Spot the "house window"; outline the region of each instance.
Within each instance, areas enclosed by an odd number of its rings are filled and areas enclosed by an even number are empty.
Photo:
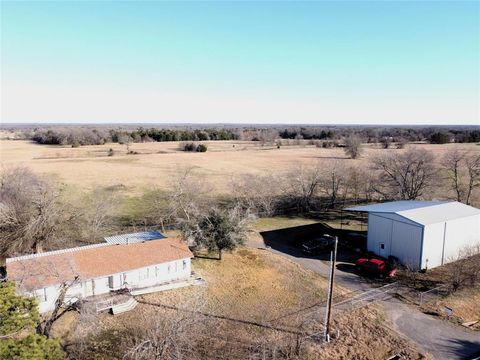
[[[139,276],[140,280],[144,280],[149,278],[149,268],[145,268],[147,269],[141,269],[140,272]]]
[[[156,266],[155,269],[155,277],[158,277],[159,275],[159,267]]]
[[[168,264],[167,271],[169,274],[171,271],[171,264]]]
[[[108,287],[111,289],[115,288],[114,287],[114,278],[113,276],[109,276],[108,279]]]
[[[37,298],[39,302],[43,302],[47,301],[47,293],[46,288],[44,288],[42,289],[36,290],[36,298]]]
[[[383,243],[382,244],[381,242],[380,247],[383,251],[385,248],[385,244]]]
[[[185,260],[183,260],[183,269],[184,271],[187,267],[187,261]]]

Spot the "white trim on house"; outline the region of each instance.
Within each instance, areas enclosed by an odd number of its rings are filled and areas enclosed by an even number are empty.
[[[78,247],[64,249],[51,251],[40,253],[24,255],[16,257],[8,258],[6,260],[6,264],[12,263],[12,262],[16,261],[32,259],[48,256],[55,255],[70,253],[78,251],[83,251],[83,250],[99,248],[112,245],[108,243],[100,243],[98,244],[86,245]]]
[[[191,258],[185,258],[144,267],[124,272],[106,275],[90,279],[80,279],[67,290],[66,299],[73,302],[93,296],[107,294],[112,291],[127,288],[130,290],[137,290],[152,287],[156,287],[173,281],[182,280],[188,280],[191,276]],[[30,294],[39,300],[39,309],[40,313],[44,313],[53,310],[58,296],[59,284],[33,290]],[[178,270],[169,272],[164,271],[169,267]]]

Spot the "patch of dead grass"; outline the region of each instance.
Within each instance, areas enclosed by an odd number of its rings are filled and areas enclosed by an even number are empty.
[[[411,343],[400,337],[397,333],[386,326],[383,313],[376,307],[369,307],[358,309],[348,313],[342,313],[334,319],[333,332],[338,331],[340,336],[330,344],[326,344],[321,347],[321,358],[327,360],[332,359],[349,359],[382,360],[394,355],[400,355],[402,359],[427,359]]]
[[[456,323],[461,323],[480,320],[480,286],[475,286],[477,287],[462,289],[444,298],[436,300],[427,305],[427,310],[437,313],[440,316],[446,319],[447,317],[445,310],[445,307],[450,307],[453,311],[453,316],[449,319]],[[480,322],[471,327],[472,329],[480,331]]]

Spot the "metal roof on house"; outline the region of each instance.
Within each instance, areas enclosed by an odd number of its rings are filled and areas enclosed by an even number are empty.
[[[344,209],[350,211],[354,211],[374,213],[394,213],[422,225],[431,224],[466,217],[480,215],[480,209],[475,208],[455,201],[398,201],[375,204]]]
[[[106,237],[104,238],[107,243],[114,244],[131,244],[136,243],[153,240],[163,239],[166,237],[158,231],[154,230],[150,231],[140,232],[134,233],[117,235]]]

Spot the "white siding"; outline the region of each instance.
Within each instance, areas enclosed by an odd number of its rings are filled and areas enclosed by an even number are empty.
[[[109,276],[113,276],[113,281],[114,289],[118,289],[124,286],[124,281],[127,281],[129,287],[136,288],[150,287],[171,281],[185,279],[189,278],[191,274],[191,258],[187,258],[179,260],[155,265],[123,273],[113,274],[93,279],[87,279],[72,286],[68,291],[66,295],[66,300],[75,302],[77,299],[91,296],[92,292],[96,295],[104,294],[111,291],[109,280]],[[39,309],[40,313],[47,312],[53,310],[59,293],[59,285],[35,290],[32,295],[36,297],[39,301]]]
[[[480,245],[480,216],[478,215],[448,221],[446,226],[445,243],[445,263],[453,260],[458,257],[459,253],[466,248],[471,246]]]
[[[429,269],[438,266],[442,266],[444,234],[445,224],[446,223],[442,222],[440,223],[432,224],[425,226],[424,231],[423,249],[422,260],[422,269]]]
[[[422,226],[414,226],[403,222],[395,221],[394,220],[392,229],[391,250],[390,255],[397,257],[402,264],[411,266],[415,269],[419,269],[422,249]]]
[[[440,223],[430,224],[425,227],[424,244],[422,260],[422,268],[431,268],[445,264],[454,260],[458,257],[461,251],[468,247],[480,244],[480,216],[471,216],[469,217],[455,219]]]
[[[386,250],[388,253],[391,240],[391,235],[393,220],[386,217],[373,214],[369,214],[368,219],[368,228],[367,245],[367,249],[375,253],[378,253],[379,245],[381,242],[385,243],[387,248]]]
[[[39,306],[39,312],[42,313],[53,310],[58,296],[59,290],[59,286],[51,286],[49,287],[48,287],[36,290],[35,291],[33,295],[37,298]],[[47,297],[43,299],[38,296],[39,293],[44,293]]]
[[[383,243],[385,247],[383,256],[387,257],[391,255],[397,257],[402,263],[411,265],[418,268],[420,264],[421,245],[422,233],[422,227],[402,217],[395,214],[378,214],[370,213],[368,221],[368,237],[367,246],[368,250],[380,256],[380,244]]]

